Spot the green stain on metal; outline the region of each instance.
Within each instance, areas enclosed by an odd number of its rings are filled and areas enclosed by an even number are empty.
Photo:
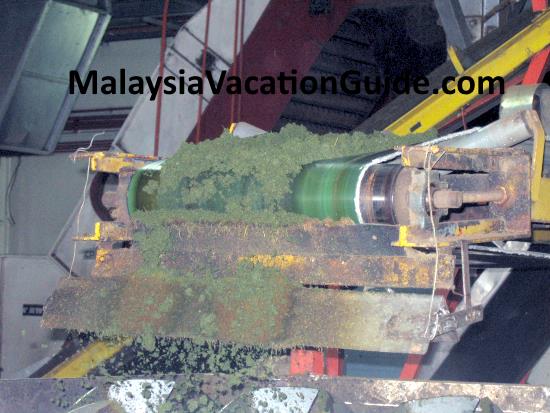
[[[291,307],[292,294],[301,285],[290,279],[276,269],[242,262],[231,275],[220,277],[210,274],[208,269],[194,273],[180,273],[172,269],[167,269],[160,264],[146,263],[134,277],[163,281],[146,284],[142,282],[132,283],[131,278],[116,300],[125,311],[113,313],[113,317],[101,330],[106,337],[131,335],[133,331],[139,330],[143,337],[143,347],[151,348],[155,336],[163,336],[166,331],[171,335],[193,337],[199,340],[214,341],[220,339],[227,342],[252,343],[267,347],[284,333],[286,318]]]
[[[162,225],[152,225],[145,231],[137,231],[134,235],[134,239],[140,246],[140,250],[144,260],[150,267],[157,267],[160,263],[162,255],[170,249],[172,244],[170,233],[168,229]]]

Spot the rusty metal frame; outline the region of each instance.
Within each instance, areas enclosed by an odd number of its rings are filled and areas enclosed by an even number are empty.
[[[461,241],[477,243],[521,238],[531,236],[531,191],[530,187],[531,173],[531,164],[529,155],[521,150],[507,148],[493,149],[469,149],[432,146],[402,147],[402,162],[404,166],[425,170],[428,174],[434,171],[444,171],[463,172],[467,175],[454,174],[445,176],[444,181],[453,189],[461,191],[471,191],[486,192],[495,188],[501,188],[506,195],[503,202],[491,202],[487,204],[465,208],[463,213],[450,216],[449,220],[435,224],[437,240],[435,241],[430,221],[426,224],[420,220],[415,224],[400,227],[399,239],[393,245],[404,247],[435,247],[436,241],[438,247],[458,247]],[[426,159],[436,159],[428,169]]]
[[[343,226],[323,224],[289,228],[282,231],[268,226],[236,224],[180,223],[171,226],[175,242],[181,241],[172,255],[165,258],[164,264],[192,271],[198,265],[210,264],[222,272],[233,269],[238,262],[245,260],[271,267],[275,267],[304,284],[399,288],[432,288],[432,278],[435,271],[435,256],[411,249],[396,248],[389,245],[397,237],[397,227],[388,225]],[[141,261],[140,252],[134,248],[115,248],[122,241],[131,241],[133,232],[141,229],[130,221],[125,194],[133,173],[156,158],[114,153],[97,152],[80,156],[91,157],[91,170],[119,174],[118,191],[103,195],[115,209],[116,222],[97,222],[94,234],[78,238],[82,241],[95,241],[98,245],[95,268],[93,272],[95,276],[118,276],[135,272]],[[449,252],[440,256],[437,288],[447,289],[453,286],[455,257]],[[221,251],[214,258],[195,245],[210,245],[210,250]],[[180,239],[182,234],[192,233],[197,242],[187,243]],[[299,240],[316,240],[307,245]]]
[[[161,256],[162,266],[193,273],[202,268],[213,268],[218,276],[232,276],[240,262],[245,261],[277,268],[304,286],[351,286],[366,289],[432,289],[434,285],[437,290],[448,290],[453,287],[455,260],[450,248],[458,242],[515,238],[530,232],[528,177],[530,172],[529,157],[523,152],[507,149],[461,149],[430,147],[407,147],[402,150],[402,163],[410,169],[423,170],[428,153],[438,156],[434,170],[473,171],[487,175],[489,183],[504,188],[507,195],[505,205],[497,203],[484,209],[485,216],[440,223],[437,228],[440,237],[437,254],[424,253],[412,247],[434,247],[430,229],[423,226],[401,226],[377,224],[360,225],[315,223],[276,228],[267,225],[173,222],[166,225],[174,247]],[[103,195],[115,212],[116,221],[97,223],[94,234],[80,239],[97,242],[96,265],[91,279],[65,279],[46,307],[45,325],[51,327],[62,325],[78,329],[104,331],[115,319],[122,335],[140,335],[144,326],[165,336],[215,339],[198,336],[198,331],[172,316],[153,320],[134,319],[125,312],[124,305],[140,305],[146,301],[144,294],[162,296],[171,291],[175,312],[185,309],[186,299],[180,284],[167,280],[145,279],[135,276],[141,261],[140,251],[131,242],[135,231],[148,231],[140,223],[131,221],[128,211],[126,193],[134,172],[155,159],[104,153],[91,156],[92,170],[119,174],[118,191]],[[475,308],[463,313],[449,313],[442,298],[437,295],[434,309],[428,296],[419,296],[414,293],[389,294],[313,288],[300,288],[292,293],[292,316],[285,321],[285,335],[269,343],[273,348],[306,344],[316,346],[423,354],[433,336],[426,336],[425,327],[433,328],[432,311],[438,314],[435,335],[452,339],[452,333],[463,325],[479,321],[483,313]],[[450,177],[451,189],[465,190],[471,182]],[[76,299],[86,317],[67,310],[72,308]],[[238,337],[228,333],[224,341],[239,341]],[[95,291],[103,291],[108,297],[97,298]],[[311,318],[312,308],[320,317]],[[403,243],[404,227],[408,236]]]

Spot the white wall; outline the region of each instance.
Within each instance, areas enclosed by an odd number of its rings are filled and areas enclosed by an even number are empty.
[[[47,257],[1,257],[0,262],[0,290],[1,322],[0,327],[2,342],[0,359],[2,370],[0,376],[4,378],[18,378],[27,377],[39,368],[60,350],[65,337],[64,333],[41,328],[41,316],[23,316],[22,308],[24,304],[33,304],[44,305],[51,292],[55,287],[62,274],[58,267]]]
[[[69,154],[64,153],[50,156],[29,156],[19,158],[21,163],[16,173],[13,187],[9,199],[14,223],[7,223],[8,231],[8,244],[7,253],[21,255],[46,255],[55,241],[73,209],[77,204],[83,189],[87,162],[82,160],[75,164],[68,158]],[[9,158],[14,172],[17,158]]]

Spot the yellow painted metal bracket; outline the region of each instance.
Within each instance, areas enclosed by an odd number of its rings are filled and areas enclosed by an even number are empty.
[[[130,169],[135,170],[140,168],[153,161],[158,160],[158,158],[153,156],[141,155],[137,155],[119,152],[82,152],[75,155],[73,159],[90,159],[90,169],[95,172],[95,171],[111,173],[118,173],[123,169]]]
[[[78,235],[72,238],[76,241],[99,241],[101,238],[101,222],[96,222],[94,226],[94,232],[95,233],[91,234]]]
[[[119,225],[115,222],[101,221],[97,221],[94,226],[94,233],[76,236],[72,239],[79,241],[124,241],[132,239],[131,230],[124,226]]]
[[[457,50],[451,45],[450,45],[447,50],[449,58],[454,67],[458,74],[462,74],[465,70],[458,56]]]
[[[470,77],[475,81],[477,88],[479,78],[489,76],[493,77],[500,76],[504,77],[511,74],[538,52],[550,44],[550,11],[546,11],[537,17],[531,24],[472,66],[465,70],[455,81],[461,76]],[[401,135],[406,135],[412,132],[420,133],[436,127],[454,113],[477,98],[479,94],[462,94],[457,91],[453,94],[445,94],[441,92],[431,95],[410,111],[389,125],[385,130]],[[452,88],[451,82],[448,88]]]

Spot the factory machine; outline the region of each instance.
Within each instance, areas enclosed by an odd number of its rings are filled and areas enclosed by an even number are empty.
[[[306,166],[294,180],[290,210],[318,219],[280,229],[261,224],[187,222],[176,219],[166,225],[175,246],[160,258],[164,266],[192,272],[207,265],[223,278],[242,260],[277,269],[302,286],[291,291],[286,313],[277,320],[280,328],[266,336],[222,327],[209,339],[280,348],[309,346],[424,355],[431,341],[457,341],[457,330],[483,319],[483,306],[473,305],[470,295],[470,272],[471,262],[488,259],[475,245],[530,238],[533,223],[548,223],[545,203],[548,181],[543,175],[545,145],[550,115],[550,91],[545,85],[511,87],[501,104],[501,118],[485,127],[471,129],[380,155],[319,162]],[[130,337],[152,332],[160,337],[201,338],[195,325],[182,314],[198,309],[190,306],[185,286],[168,279],[133,276],[143,259],[132,241],[141,224],[131,218],[136,211],[161,211],[163,203],[149,184],[158,179],[164,163],[154,158],[123,153],[101,152],[77,154],[90,160],[90,168],[102,176],[117,175],[117,186],[93,202],[106,219],[96,224],[94,233],[79,240],[97,243],[96,264],[91,277],[65,277],[46,305],[43,324],[47,327],[106,332],[115,323],[118,335]],[[464,308],[452,311],[446,306],[447,291],[459,288],[464,295]],[[169,296],[169,310],[159,316],[147,316]],[[237,312],[254,312],[256,304],[233,310]],[[222,320],[228,310],[215,310],[215,317]],[[463,269],[457,281],[457,268]]]
[[[173,218],[165,223],[173,246],[158,258],[162,266],[186,273],[209,267],[219,277],[231,277],[236,266],[244,260],[263,267],[275,268],[298,287],[273,299],[285,302],[284,312],[265,328],[259,306],[270,304],[259,298],[233,309],[221,306],[210,309],[219,327],[208,336],[197,326],[202,308],[188,292],[188,286],[171,278],[135,276],[144,260],[134,234],[143,230],[141,222],[132,217],[141,210],[161,214],[167,206],[151,184],[158,182],[165,161],[152,157],[116,152],[77,153],[76,157],[88,159],[91,170],[97,174],[93,185],[115,179],[116,185],[105,186],[102,195],[90,199],[101,221],[95,224],[95,233],[78,237],[78,242],[94,242],[97,247],[95,267],[90,277],[69,276],[63,279],[45,307],[43,325],[48,328],[61,328],[117,336],[116,348],[129,344],[128,338],[146,334],[177,339],[187,338],[274,348],[306,347],[347,349],[425,355],[431,342],[456,342],[464,328],[483,319],[484,307],[472,302],[470,269],[503,254],[526,254],[503,246],[504,241],[521,239],[529,242],[534,226],[544,229],[549,222],[547,196],[550,183],[544,172],[544,150],[550,125],[550,88],[544,85],[510,87],[501,102],[500,119],[482,128],[470,129],[381,154],[317,162],[305,166],[293,181],[287,209],[313,218],[302,224],[287,225],[283,229],[266,224],[193,222]],[[548,400],[540,387],[428,382],[407,382],[346,378],[282,377],[274,381],[253,382],[265,390],[284,387],[285,399],[298,400],[292,389],[299,388],[302,396],[313,388],[341,401],[349,411],[394,411],[405,400],[437,398],[428,406],[436,411],[442,404],[473,412],[485,397],[506,411],[547,411]],[[223,328],[244,313],[260,315],[246,328]],[[449,290],[462,291],[464,306],[449,309],[446,299]],[[233,127],[233,135],[248,139],[263,139],[260,132],[248,133],[246,123]],[[201,379],[204,392],[224,386],[222,377],[206,376]],[[94,383],[97,397],[113,390],[100,380]],[[258,391],[253,398],[256,404],[275,400]],[[47,377],[63,377],[64,363],[59,364]],[[225,401],[236,404],[235,411],[245,411],[236,396]],[[422,406],[409,404],[406,411],[424,411]],[[317,395],[304,397],[312,405]]]
[[[512,268],[522,259],[548,262],[548,254],[528,250],[529,243],[548,242],[550,225],[549,157],[544,155],[550,130],[550,88],[543,83],[548,61],[548,1],[531,1],[536,16],[519,17],[503,36],[472,48],[463,15],[443,1],[434,2],[448,42],[448,61],[431,74],[467,76],[498,76],[506,79],[506,93],[500,97],[499,119],[483,127],[468,128],[467,123],[500,95],[434,94],[421,101],[400,95],[348,130],[385,130],[401,136],[437,128],[444,135],[414,145],[404,139],[390,151],[305,163],[291,181],[283,209],[302,221],[277,225],[258,220],[187,220],[176,192],[167,196],[158,189],[171,160],[138,153],[149,153],[142,141],[154,102],[140,97],[113,145],[121,151],[93,152],[80,148],[73,158],[87,160],[92,183],[84,188],[84,201],[74,213],[50,254],[68,271],[44,306],[42,326],[71,332],[63,350],[31,375],[32,379],[6,380],[0,387],[0,410],[93,412],[124,411],[317,412],[419,413],[434,412],[550,412],[549,386],[371,379],[341,376],[341,365],[329,372],[329,353],[338,355],[339,349],[405,355],[417,360],[429,351],[459,342],[467,328],[483,320],[490,297],[482,300],[475,292],[486,288],[477,272],[491,267]],[[147,357],[180,361],[188,356],[191,341],[200,349],[231,348],[232,353],[273,350],[274,360],[290,349],[290,369],[265,375],[233,376],[167,368],[169,376],[147,370],[127,373],[132,377],[111,377],[110,367],[125,366],[133,347],[147,348]],[[252,35],[251,45],[263,53],[272,49],[272,30],[283,30],[286,37],[302,35],[307,42],[328,42],[311,34],[320,32],[316,26],[305,27],[299,14],[289,14],[286,2],[257,2],[247,3],[247,20],[261,19],[263,8],[270,3],[262,23],[283,14],[284,23]],[[197,61],[215,60],[213,67],[232,67],[220,45],[203,42],[187,27],[176,36],[173,47],[166,51],[167,67],[188,68],[198,40],[203,52]],[[165,99],[164,129],[160,128],[161,105],[155,108],[164,151],[189,133],[195,120],[180,114],[196,97],[184,95]],[[210,135],[209,127],[224,125],[224,94],[214,96],[201,117],[204,137],[197,133],[195,142]],[[260,102],[245,102],[260,118],[282,117],[274,96],[265,95]],[[298,352],[319,354],[326,349],[327,370],[295,365]],[[264,131],[242,122],[231,125],[230,132],[237,139],[262,140]],[[313,61],[295,59],[294,42],[290,54],[279,53],[279,62],[311,68]],[[216,197],[195,202],[199,210],[219,213],[223,208]],[[223,190],[252,198],[249,182],[244,181]],[[331,15],[330,2],[310,2],[309,13]],[[98,216],[93,233],[80,234],[81,218],[87,225]],[[276,152],[265,163],[268,172],[278,168]],[[105,29],[109,16],[102,14],[94,33]],[[502,2],[503,6],[522,9],[526,2]],[[95,262],[90,275],[85,260],[95,253]],[[336,11],[356,2],[332,2]],[[54,130],[64,124],[68,100]],[[51,137],[38,153],[54,148]],[[144,216],[162,226],[152,231]],[[459,305],[447,299],[451,294],[463,298]],[[97,367],[106,360],[113,362],[101,372]],[[481,16],[480,30],[491,16]],[[93,47],[87,47],[81,70]],[[250,277],[238,276],[244,265]],[[37,113],[32,105],[28,117],[34,119]],[[89,245],[90,249],[77,251],[76,245]],[[249,59],[252,67],[263,59]],[[461,119],[463,131],[455,132]],[[15,150],[30,151],[18,144]]]

